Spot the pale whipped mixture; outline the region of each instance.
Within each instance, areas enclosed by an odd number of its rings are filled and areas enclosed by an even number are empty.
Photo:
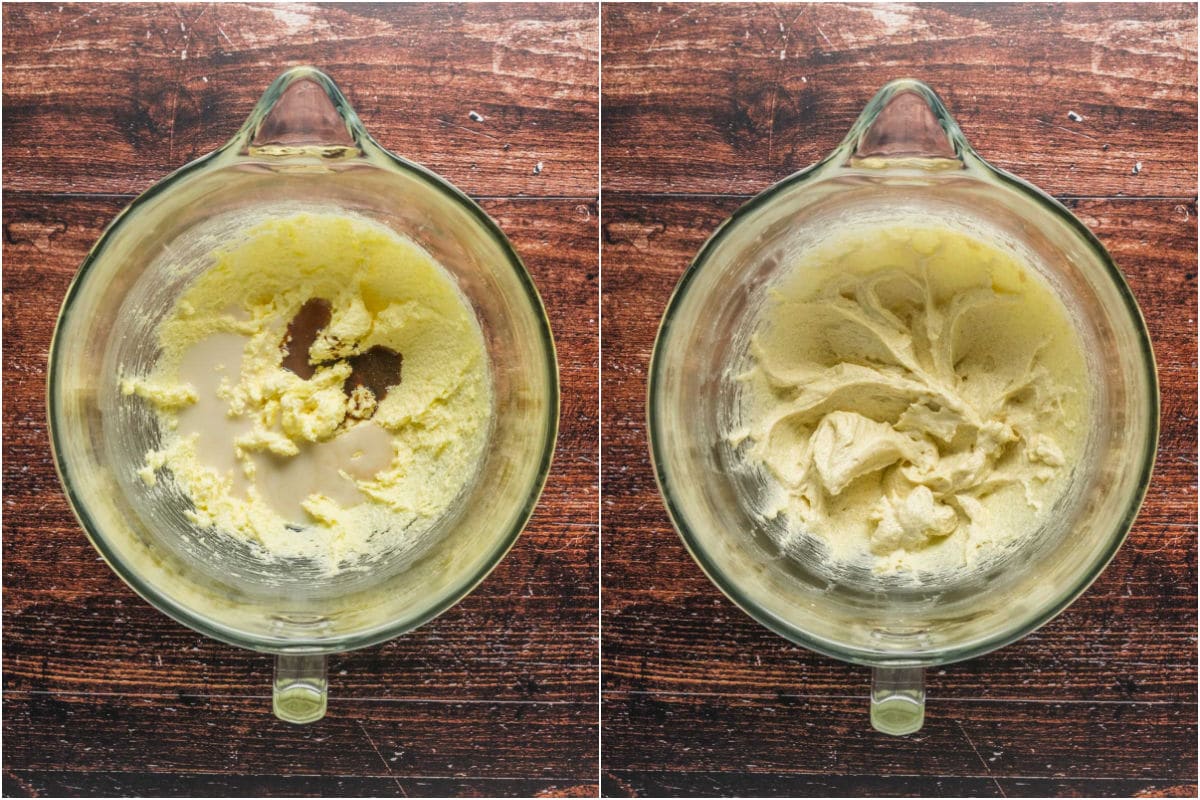
[[[301,557],[332,570],[380,552],[413,548],[475,477],[493,414],[484,338],[470,307],[449,274],[416,244],[364,218],[328,213],[301,213],[260,223],[214,256],[214,265],[195,278],[158,329],[161,354],[151,374],[122,376],[121,391],[147,399],[159,414],[163,447],[148,453],[139,477],[151,486],[167,474],[195,506],[187,512],[194,524],[245,540],[269,557]]]
[[[1065,490],[1084,449],[1090,398],[1085,357],[1069,313],[1039,274],[1002,248],[948,227],[913,225],[848,230],[803,256],[773,290],[750,342],[750,369],[740,376],[740,427],[728,437],[750,464],[762,465],[775,482],[763,512],[785,518],[783,549],[792,550],[803,537],[818,537],[833,562],[865,566],[878,573],[943,573],[971,568],[1039,529],[1044,515]]]

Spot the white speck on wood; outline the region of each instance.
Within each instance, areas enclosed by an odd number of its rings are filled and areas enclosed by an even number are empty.
[[[1071,120],[1075,122],[1079,122],[1083,121],[1084,117],[1073,110],[1069,110],[1067,113],[1067,117]]]
[[[468,117],[473,121],[478,122],[482,122],[485,118],[474,110],[468,112]]]
[[[533,170],[533,175],[539,175],[543,170],[543,162],[538,161]]]
[[[1135,175],[1139,174],[1142,170],[1143,166],[1142,162],[1137,161],[1131,171]]]

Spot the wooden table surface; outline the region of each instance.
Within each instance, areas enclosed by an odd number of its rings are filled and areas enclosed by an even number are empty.
[[[4,280],[3,791],[5,795],[142,794],[594,795],[596,791],[597,573],[597,165],[598,33],[596,5],[101,6],[4,5]],[[328,70],[380,143],[437,171],[476,198],[510,236],[542,292],[558,342],[563,389],[562,432],[552,473],[535,517],[508,557],[471,597],[418,631],[382,646],[330,658],[330,710],[325,720],[308,727],[287,726],[270,716],[271,659],[209,640],[169,620],[133,594],[100,560],[73,519],[56,480],[47,443],[44,401],[47,348],[61,299],[88,248],[121,207],[164,175],[233,136],[266,86],[286,67],[307,62]]]
[[[610,795],[731,794],[1196,795],[1196,11],[1194,5],[720,6],[649,4],[602,7],[603,276],[602,547],[603,792]],[[1032,636],[983,658],[929,671],[926,727],[911,738],[885,738],[868,727],[868,672],[803,650],[762,628],[725,599],[688,557],[664,512],[648,461],[644,424],[645,371],[662,309],[684,268],[716,226],[749,197],[833,149],[879,86],[902,75],[921,78],[938,91],[982,155],[1059,197],[1097,234],[1119,263],[1147,317],[1162,381],[1162,437],[1153,482],[1135,529],[1112,565],[1072,608]]]

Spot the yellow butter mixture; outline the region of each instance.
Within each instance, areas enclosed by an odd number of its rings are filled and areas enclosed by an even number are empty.
[[[751,464],[762,466],[775,482],[765,512],[786,520],[785,550],[804,537],[817,536],[833,561],[863,565],[878,573],[941,573],[969,568],[1038,529],[1044,515],[1065,490],[1084,449],[1090,401],[1085,356],[1069,312],[1043,279],[1007,250],[957,229],[913,224],[880,229],[849,229],[803,256],[773,290],[750,342],[749,369],[739,377],[742,428],[729,434]]]
[[[199,526],[242,539],[269,556],[305,558],[333,570],[381,552],[411,547],[442,517],[473,478],[483,454],[493,411],[485,342],[473,312],[450,275],[416,244],[367,219],[332,213],[299,213],[259,223],[214,255],[214,263],[189,285],[158,329],[161,355],[150,374],[122,376],[121,391],[144,398],[158,412],[163,446],[149,453],[139,475],[149,485],[168,475],[190,501],[189,516]]]

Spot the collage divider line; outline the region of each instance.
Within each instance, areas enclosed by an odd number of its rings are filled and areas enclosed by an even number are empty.
[[[596,789],[598,797],[602,796],[603,760],[603,502],[603,434],[604,428],[603,405],[604,350],[603,333],[603,171],[603,75],[602,71],[603,53],[603,2],[596,0],[597,38],[597,117],[596,134],[597,152],[596,205],[597,212],[596,227],[597,285],[596,299],[597,371],[596,458],[597,468],[596,525],[597,547],[597,665],[596,700],[597,712]]]

